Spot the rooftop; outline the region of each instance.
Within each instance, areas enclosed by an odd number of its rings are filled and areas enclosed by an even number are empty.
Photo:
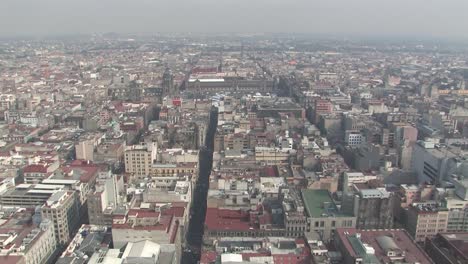
[[[406,231],[398,229],[380,230],[358,230],[354,228],[338,228],[336,232],[344,247],[353,257],[362,257],[368,253],[372,253],[380,263],[393,263],[393,260],[389,257],[387,253],[389,250],[398,253],[395,257],[399,257],[401,263],[409,263],[432,264],[433,262],[429,257],[412,239]],[[366,246],[366,254],[357,247],[358,242]]]
[[[310,190],[302,190],[302,196],[306,209],[307,213],[309,217],[318,217],[339,216],[343,215],[338,211],[334,202],[330,196],[328,190]]]
[[[464,255],[465,259],[468,259],[468,232],[463,232],[465,233],[454,233],[440,234],[451,246]]]
[[[208,208],[206,214],[205,224],[208,230],[245,230],[254,229],[254,227],[250,225],[248,212],[240,210],[235,210],[212,208]]]

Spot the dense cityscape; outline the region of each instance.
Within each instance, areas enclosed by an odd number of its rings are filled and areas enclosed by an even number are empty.
[[[76,37],[0,40],[0,263],[117,264],[174,264],[178,263],[227,264],[237,263],[268,264],[373,264],[396,263],[421,264],[468,264],[468,51],[467,46],[435,42],[333,39],[320,39],[302,35],[268,34],[195,35],[171,34],[150,36],[109,33]]]

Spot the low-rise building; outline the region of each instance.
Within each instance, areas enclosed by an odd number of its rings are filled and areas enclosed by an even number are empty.
[[[179,205],[172,206],[171,204],[151,208],[151,204],[141,204],[145,208],[135,209],[130,209],[125,216],[114,216],[112,227],[112,236],[115,249],[116,248],[122,248],[127,242],[137,242],[143,240],[149,240],[156,243],[167,244],[176,244],[180,245],[181,234],[185,231],[180,228],[183,223],[186,212],[185,203],[183,206]]]

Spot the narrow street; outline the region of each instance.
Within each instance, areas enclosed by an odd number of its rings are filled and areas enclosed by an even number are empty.
[[[188,230],[186,235],[186,239],[183,251],[181,263],[188,264],[197,263],[200,259],[200,255],[204,229],[204,224],[206,212],[208,187],[209,187],[209,179],[212,167],[213,157],[214,139],[217,126],[218,113],[217,108],[212,108],[210,115],[209,128],[206,137],[206,146],[201,147],[199,154],[199,176],[196,184],[192,201],[189,224]]]

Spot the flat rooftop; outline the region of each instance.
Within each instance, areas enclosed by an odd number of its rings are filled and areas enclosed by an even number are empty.
[[[400,263],[412,263],[429,264],[433,263],[429,256],[425,252],[424,250],[417,245],[405,230],[396,229],[376,230],[358,230],[354,228],[338,228],[336,232],[339,238],[343,243],[346,250],[351,253],[353,257],[364,257],[363,255],[370,256],[361,250],[357,245],[359,243],[364,243],[375,250],[375,254],[373,254],[380,263],[391,263],[392,261],[386,252],[390,247],[392,251],[401,251],[405,252],[404,256]],[[356,234],[360,234],[357,237]]]
[[[338,211],[336,206],[334,202],[330,196],[328,190],[302,190],[302,196],[308,216],[311,217],[317,217],[340,216],[345,216]]]

